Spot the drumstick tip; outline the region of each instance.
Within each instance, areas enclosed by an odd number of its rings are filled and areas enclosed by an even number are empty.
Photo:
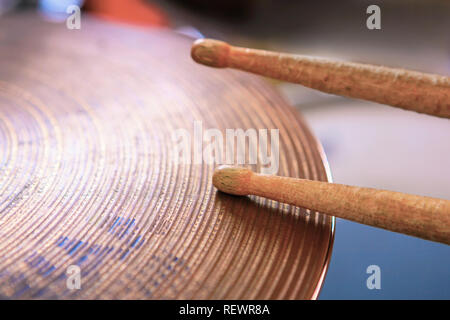
[[[226,68],[228,65],[228,57],[230,49],[230,45],[225,42],[217,40],[209,39],[197,39],[193,44],[191,50],[191,58],[198,63],[213,67],[220,68]]]
[[[217,168],[214,173],[213,178],[213,185],[218,189],[223,192],[230,194],[237,195],[248,195],[248,185],[253,172],[246,168],[242,167],[222,165]]]

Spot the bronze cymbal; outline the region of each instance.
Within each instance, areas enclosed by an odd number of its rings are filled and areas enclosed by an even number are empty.
[[[278,174],[327,181],[326,163],[322,149],[300,115],[262,78],[232,70],[213,70],[197,64],[190,59],[191,39],[168,30],[149,30],[110,24],[84,16],[81,30],[68,30],[65,25],[46,22],[35,16],[26,14],[4,17],[0,23],[0,295],[8,298],[109,299],[308,299],[317,297],[330,259],[334,230],[334,218],[256,197],[233,197],[217,192],[211,180],[215,164],[174,162],[174,131],[181,128],[192,134],[194,123],[201,123],[203,129],[215,128],[222,132],[230,128],[279,129],[280,160]],[[77,264],[81,271],[81,286],[79,290],[68,287],[67,267]]]

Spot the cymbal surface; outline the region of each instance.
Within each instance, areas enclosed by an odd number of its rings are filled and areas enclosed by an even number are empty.
[[[82,30],[68,30],[64,24],[51,24],[29,14],[2,18],[0,23],[0,295],[5,298],[104,299],[308,299],[317,297],[330,259],[334,228],[334,218],[256,197],[234,197],[219,193],[212,185],[214,164],[174,163],[173,131],[182,128],[191,133],[195,122],[201,122],[203,129],[216,128],[223,132],[229,128],[279,129],[280,145],[279,175],[327,181],[326,163],[321,148],[299,115],[261,78],[231,70],[214,70],[195,64],[189,56],[192,40],[167,30],[136,29],[108,24],[83,16]],[[71,265],[78,265],[81,271],[81,290],[68,289],[66,270]]]

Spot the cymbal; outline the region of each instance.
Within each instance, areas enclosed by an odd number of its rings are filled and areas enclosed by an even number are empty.
[[[190,57],[191,39],[168,30],[140,29],[111,24],[84,16],[81,30],[68,30],[64,24],[46,23],[36,16],[25,14],[5,17],[0,22],[0,186],[0,295],[7,298],[96,299],[308,299],[317,297],[329,263],[334,233],[334,217],[256,197],[234,197],[220,193],[213,187],[211,179],[216,163],[174,162],[174,131],[182,129],[191,134],[196,124],[224,132],[228,129],[279,129],[279,175],[329,181],[329,174],[323,151],[302,118],[264,79],[234,70],[214,70],[195,64]],[[79,266],[81,283],[80,289],[68,286],[68,267]]]

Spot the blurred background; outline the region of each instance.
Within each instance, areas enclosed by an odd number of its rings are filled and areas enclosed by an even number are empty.
[[[171,28],[196,38],[205,36],[225,40],[237,45],[399,67],[450,75],[450,1],[414,0],[371,1],[363,0],[330,1],[246,0],[156,0],[0,0],[0,16],[26,10],[36,10],[45,18],[57,22],[67,19],[66,9],[71,3],[82,7],[83,13],[97,16],[115,23],[143,28]],[[301,112],[324,147],[331,169],[334,182],[450,199],[450,122],[446,119],[440,119],[366,102],[321,93],[296,85],[268,80],[278,87],[287,100]],[[450,247],[385,231],[338,219],[331,263],[319,299],[450,299]],[[366,28],[367,6],[375,4],[381,8],[381,30],[370,30]],[[369,290],[366,285],[368,265],[378,265],[381,270],[381,290]]]

